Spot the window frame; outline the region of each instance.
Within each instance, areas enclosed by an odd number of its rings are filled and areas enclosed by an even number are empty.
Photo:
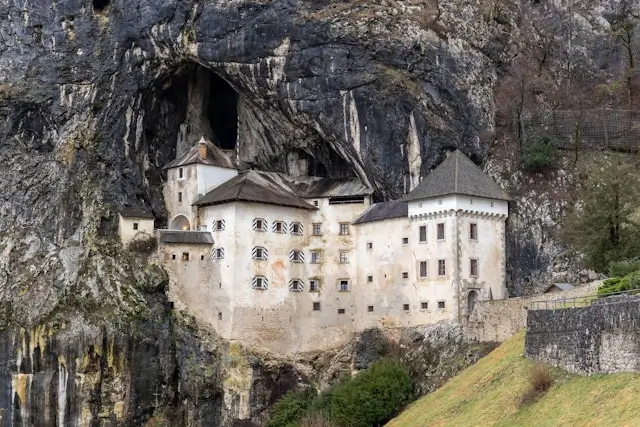
[[[402,279],[404,280],[408,280],[409,278],[409,272],[407,271],[403,271],[402,274]]]
[[[285,222],[280,220],[277,220],[273,222],[272,232],[279,234],[286,234],[287,230],[286,224]],[[280,228],[280,230],[277,229]]]
[[[322,261],[322,251],[318,250],[311,250],[310,253],[310,264],[320,264]],[[314,259],[314,255],[315,257],[317,259]]]
[[[312,304],[312,311],[321,311],[321,302],[315,301]]]
[[[348,279],[338,279],[338,291],[341,292],[350,292],[350,280]]]
[[[366,242],[366,249],[367,251],[371,251],[373,248],[373,242],[369,241],[370,242]]]
[[[373,283],[373,275],[368,275],[367,278],[367,283]]]
[[[182,192],[178,192],[178,203],[181,203],[183,200],[183,196]]]
[[[133,229],[134,231],[138,231],[139,229],[139,224],[138,222],[134,222],[133,225]]]
[[[345,250],[340,250],[339,253],[339,263],[342,264],[348,264],[349,262],[349,251]]]
[[[469,267],[469,273],[470,277],[477,278],[479,275],[479,260],[476,258],[470,258]],[[474,264],[475,266],[475,274],[474,271]]]
[[[258,275],[253,277],[252,282],[252,289],[259,290],[267,290],[268,288],[268,279],[264,276],[260,276]]]
[[[322,223],[313,223],[312,226],[312,235],[315,236],[321,236],[322,234]],[[318,229],[318,233],[316,233],[316,228]]]
[[[184,172],[183,167],[179,167],[178,170],[178,179],[181,180],[185,178],[184,176]]]
[[[350,223],[348,222],[340,222],[339,225],[339,235],[343,236],[350,235]],[[347,230],[346,231],[346,232],[343,231]]]
[[[303,234],[303,227],[301,223],[299,222],[291,222],[289,229],[290,230],[290,234],[293,235],[302,236]],[[297,230],[299,231],[295,231],[295,228],[299,229]]]
[[[268,251],[265,247],[261,246],[255,246],[252,250],[252,259],[257,260],[265,261],[268,260]]]
[[[420,306],[421,308],[419,309],[424,310],[428,310],[429,308],[428,301],[421,301]]]
[[[446,301],[444,300],[439,300],[437,303],[437,308],[440,310],[444,310],[446,307]]]
[[[474,241],[478,241],[478,225],[476,222],[472,222],[470,223],[469,224],[469,240]]]
[[[427,225],[420,225],[419,228],[419,237],[418,241],[422,244],[427,243],[428,239],[428,234]],[[422,238],[422,233],[424,230],[424,241]]]
[[[268,230],[268,225],[267,221],[263,218],[254,218],[252,225],[253,230],[255,231],[264,232]],[[261,227],[258,227],[258,224],[261,224]]]
[[[438,259],[438,277],[445,277],[447,273],[446,272],[446,259]],[[442,264],[442,274],[441,271],[441,262]]]
[[[289,257],[290,262],[301,264],[299,263],[304,263],[304,254],[302,250],[291,249]]]
[[[439,241],[446,241],[446,231],[445,222],[440,222],[442,223],[437,223],[436,228],[436,240]],[[440,232],[442,229],[442,237],[440,237]]]
[[[410,311],[410,304],[405,303],[404,305],[403,303],[403,311],[407,312]]]
[[[320,292],[321,283],[320,279],[316,278],[311,278],[313,279],[309,279],[309,292]]]
[[[406,246],[409,245],[409,237],[402,237],[402,246]]]
[[[369,313],[373,313],[374,311],[374,306],[372,305],[368,305],[367,308],[367,312]]]
[[[304,283],[302,279],[296,278],[294,278],[289,281],[289,291],[292,292],[303,292],[304,290]]]
[[[428,274],[429,270],[428,265],[428,261],[426,260],[421,260],[419,261],[418,262],[418,276],[420,279],[424,279],[428,278]],[[424,275],[423,276],[422,271],[422,266],[424,265],[425,272],[424,270]]]
[[[338,315],[345,314],[346,314],[346,309],[342,308],[338,308],[337,311]]]

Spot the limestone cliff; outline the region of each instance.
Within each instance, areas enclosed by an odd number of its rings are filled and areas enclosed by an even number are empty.
[[[166,220],[161,190],[162,166],[204,134],[226,149],[234,149],[242,161],[267,169],[293,173],[303,171],[332,177],[356,175],[372,185],[379,200],[400,195],[441,159],[446,148],[459,147],[478,161],[493,153],[487,166],[526,207],[517,211],[510,230],[512,292],[522,293],[521,277],[547,276],[558,248],[545,231],[561,217],[562,200],[549,195],[531,198],[533,181],[549,178],[523,176],[512,153],[517,132],[510,112],[523,113],[534,105],[552,105],[551,90],[541,86],[512,93],[520,75],[548,75],[547,81],[565,82],[563,70],[580,68],[595,79],[611,81],[613,60],[591,61],[599,43],[607,37],[622,2],[610,0],[576,2],[572,7],[516,1],[349,1],[258,0],[252,1],[62,0],[55,2],[0,2],[0,254],[0,296],[2,304],[2,388],[0,395],[3,423],[40,425],[85,420],[98,424],[139,423],[167,413],[188,425],[230,424],[233,419],[256,418],[284,390],[307,379],[278,363],[263,370],[261,360],[234,356],[235,352],[173,312],[162,292],[163,274],[148,267],[144,257],[124,250],[114,243],[115,211],[126,204],[148,206],[161,221]],[[523,24],[552,23],[539,28],[568,28],[572,29],[532,37]],[[253,360],[250,372],[266,372],[262,381],[247,381],[245,360]],[[538,68],[511,67],[529,52]],[[565,187],[573,182],[558,174]]]

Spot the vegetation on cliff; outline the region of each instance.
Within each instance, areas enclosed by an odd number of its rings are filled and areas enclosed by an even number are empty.
[[[594,425],[634,425],[637,421],[637,411],[631,400],[640,392],[640,374],[627,373],[584,377],[571,374],[559,369],[552,369],[553,385],[544,393],[529,403],[525,399],[532,386],[530,381],[533,363],[524,357],[524,331],[503,344],[487,356],[455,377],[441,388],[411,404],[402,414],[388,423],[388,427],[413,426],[465,426]]]

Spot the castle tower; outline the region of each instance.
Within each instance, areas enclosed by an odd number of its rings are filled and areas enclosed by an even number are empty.
[[[188,151],[171,162],[164,167],[167,171],[167,180],[164,190],[165,203],[169,214],[168,228],[176,230],[196,230],[200,228],[198,221],[197,207],[193,206],[198,199],[221,184],[236,176],[238,172],[229,158],[223,151],[203,137],[199,142]]]

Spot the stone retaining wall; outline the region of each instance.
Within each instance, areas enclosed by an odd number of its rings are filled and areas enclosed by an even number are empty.
[[[602,299],[591,306],[553,310],[531,310],[528,314],[525,347],[526,356],[533,360],[553,365],[580,374],[627,372],[640,372],[640,296],[625,296]]]
[[[602,282],[596,281],[591,283],[562,292],[544,294],[528,297],[521,297],[502,300],[479,301],[465,324],[465,333],[470,340],[481,342],[503,342],[527,326],[527,310],[532,301],[539,301],[586,296],[594,292]]]

